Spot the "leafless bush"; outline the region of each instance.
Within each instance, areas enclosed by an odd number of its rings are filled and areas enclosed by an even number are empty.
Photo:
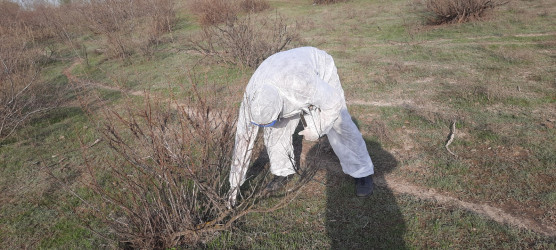
[[[174,0],[150,0],[148,1],[144,1],[142,7],[143,13],[141,15],[145,20],[141,21],[142,25],[139,29],[138,35],[137,37],[141,46],[141,50],[144,55],[151,55],[153,52],[153,45],[157,45],[163,42],[161,38],[163,34],[171,32],[176,22],[174,4]]]
[[[150,20],[148,25],[149,31],[150,39],[155,39],[159,36],[165,33],[171,32],[176,20],[175,14],[174,3],[172,0],[156,0],[155,2],[151,1],[146,4],[146,14]]]
[[[58,42],[67,42],[76,37],[85,34],[81,30],[79,24],[81,24],[80,19],[76,14],[73,5],[69,5],[55,6],[47,4],[35,4],[33,12],[32,10],[31,15],[34,25],[41,30],[51,38],[53,38]]]
[[[254,68],[258,66],[261,62],[269,56],[282,50],[293,40],[297,38],[297,34],[293,30],[289,29],[284,20],[280,15],[276,14],[273,18],[266,15],[248,15],[247,17],[227,22],[222,25],[214,25],[206,27],[194,38],[190,40],[189,45],[192,49],[205,55],[213,57],[220,61],[228,63],[242,65]]]
[[[85,162],[92,180],[90,186],[101,198],[91,202],[90,212],[105,222],[115,233],[121,245],[142,249],[163,248],[198,244],[200,240],[206,240],[217,231],[229,229],[233,222],[249,213],[271,211],[284,206],[298,194],[302,185],[312,178],[315,168],[300,169],[298,180],[290,183],[283,196],[278,197],[276,202],[271,205],[261,205],[259,200],[265,197],[264,188],[269,179],[267,164],[253,167],[241,192],[242,196],[235,208],[227,209],[228,180],[237,114],[237,105],[230,105],[230,100],[221,96],[234,96],[209,84],[202,91],[194,84],[190,96],[184,103],[162,101],[156,98],[147,98],[144,108],[134,109],[130,103],[122,113],[106,109],[104,124],[101,130],[108,145],[115,154],[109,157],[103,156],[103,160],[87,158],[88,153],[84,152]]]
[[[198,18],[199,22],[202,26],[206,26],[217,25],[223,23],[232,21],[236,19],[238,14],[240,10],[238,4],[237,6],[237,1],[231,0],[195,0],[191,2],[190,8],[193,12]]]
[[[349,0],[313,0],[313,3],[316,4],[331,4],[343,2],[347,2]]]
[[[483,17],[487,11],[504,3],[502,3],[495,0],[427,0],[426,2],[427,10],[434,15],[428,21],[433,24],[456,23],[461,23],[479,19]]]
[[[36,42],[42,41],[50,38],[55,35],[54,28],[44,22],[42,18],[36,10],[27,10],[20,8],[19,4],[7,1],[0,1],[0,20],[1,32],[5,33],[9,33],[16,28],[25,29],[26,33],[22,34],[31,41]],[[47,8],[41,5],[36,7],[42,9]]]
[[[261,12],[270,8],[270,4],[265,0],[241,0],[240,3],[241,9],[246,12],[253,13]]]
[[[193,0],[189,5],[190,8],[197,17],[200,24],[205,27],[226,23],[233,22],[237,19],[240,12],[253,13],[261,12],[270,8],[270,4],[265,0]]]
[[[15,50],[19,48],[8,48],[3,44],[0,48],[0,64],[2,71],[0,74],[0,140],[8,136],[26,120],[34,114],[44,111],[46,107],[42,107],[39,102],[37,89],[39,68],[31,58],[33,55],[27,51]],[[0,41],[4,40],[4,36]]]
[[[134,53],[138,52],[148,56],[152,55],[153,48],[162,41],[162,35],[171,31],[176,21],[174,5],[173,0],[135,0],[131,1],[121,0],[92,0],[90,1],[83,1],[56,6],[45,4],[35,4],[33,10],[21,10],[10,3],[2,3],[2,8],[6,9],[6,15],[0,15],[0,21],[10,23],[17,19],[23,22],[29,33],[33,35],[34,41],[42,41],[53,38],[58,42],[64,42],[71,45],[76,51],[82,47],[78,44],[74,44],[75,38],[90,33],[101,36],[107,51],[110,56],[125,58]]]
[[[33,116],[56,106],[61,94],[57,92],[61,86],[48,86],[39,80],[39,72],[42,64],[48,62],[50,54],[46,53],[44,47],[37,42],[43,38],[43,33],[29,21],[27,13],[10,3],[2,2],[0,7],[6,10],[5,15],[0,15],[0,137],[0,141],[13,133],[20,125]]]
[[[174,4],[172,0],[138,0],[134,1],[116,0],[92,0],[80,4],[76,4],[80,15],[84,18],[83,26],[93,33],[102,35],[110,53],[115,56],[125,58],[134,53],[137,47],[146,55],[150,55],[152,51],[152,46],[160,43],[160,36],[166,32],[170,32],[175,22],[175,17]]]

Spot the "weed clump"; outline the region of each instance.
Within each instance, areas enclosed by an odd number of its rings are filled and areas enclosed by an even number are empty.
[[[432,17],[429,18],[429,23],[437,25],[439,24],[456,23],[461,23],[475,20],[479,20],[485,16],[488,11],[504,3],[499,2],[495,0],[426,0],[426,6],[427,10],[432,13]]]

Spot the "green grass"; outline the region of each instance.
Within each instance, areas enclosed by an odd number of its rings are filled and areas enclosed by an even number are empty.
[[[91,234],[90,230],[83,228],[82,223],[73,213],[79,202],[77,198],[66,192],[60,182],[53,179],[50,173],[71,186],[80,173],[80,166],[79,137],[86,143],[91,143],[96,137],[93,130],[93,126],[81,108],[69,105],[61,107],[48,111],[44,114],[29,121],[0,146],[0,187],[2,194],[0,209],[1,216],[0,223],[1,248],[79,248],[97,246],[102,242]],[[52,63],[43,69],[41,77],[47,84],[60,85],[67,85],[67,79],[60,73],[69,63]],[[70,100],[76,97],[68,96]]]
[[[502,225],[456,207],[418,199],[412,196],[395,194],[387,188],[377,188],[370,199],[361,199],[353,196],[353,183],[350,178],[329,172],[322,174],[327,186],[311,183],[307,194],[301,196],[286,208],[272,213],[262,214],[253,214],[244,219],[237,230],[220,234],[205,245],[210,249],[233,248],[281,249],[294,246],[304,248],[343,248],[347,249],[370,248],[385,249],[442,248],[464,248],[475,246],[510,249],[530,248],[537,249],[549,249],[555,247],[553,240],[525,230],[520,230]]]
[[[80,248],[98,240],[91,238],[91,232],[82,228],[81,223],[73,214],[76,198],[67,193],[58,182],[52,179],[48,173],[52,173],[62,180],[71,182],[79,176],[79,155],[77,138],[81,137],[88,142],[93,135],[82,127],[90,125],[80,108],[62,108],[48,113],[40,119],[32,121],[15,135],[17,142],[3,145],[0,149],[2,160],[0,166],[1,175],[0,186],[3,191],[3,199],[9,201],[0,206],[0,210],[3,215],[0,224],[4,225],[0,231],[3,246],[19,247]],[[61,165],[53,164],[64,158]],[[67,199],[73,199],[72,204]]]
[[[405,1],[353,0],[343,4],[314,6],[307,2],[269,1],[288,21],[299,20],[301,40],[291,46],[317,46],[334,56],[348,101],[361,101],[348,106],[367,142],[368,147],[379,174],[388,175],[463,200],[505,209],[514,216],[527,218],[550,225],[555,223],[556,199],[556,147],[556,121],[555,57],[556,9],[549,0],[511,2],[498,8],[487,21],[432,27],[424,26],[421,11],[425,6]],[[395,192],[386,187],[379,187],[370,199],[353,198],[353,184],[350,178],[330,172],[322,171],[318,182],[311,182],[305,193],[286,208],[267,214],[251,214],[237,223],[235,229],[217,234],[201,246],[213,249],[232,248],[385,248],[389,249],[442,248],[555,249],[555,240],[539,233],[501,224],[455,206]],[[46,173],[44,167],[52,165],[50,172],[64,180],[82,196],[91,197],[78,183],[82,164],[78,139],[91,143],[99,137],[94,130],[99,124],[98,113],[91,119],[75,104],[68,104],[28,123],[0,145],[0,214],[0,248],[99,248],[111,243],[81,226],[86,223],[101,231],[107,232],[95,219],[73,215],[84,206]],[[178,12],[179,20],[172,35],[175,42],[161,45],[150,59],[135,54],[127,61],[111,58],[92,52],[100,46],[95,36],[82,38],[89,51],[89,66],[80,63],[71,73],[78,77],[128,91],[150,90],[164,97],[185,98],[190,72],[219,86],[232,86],[242,92],[253,70],[214,63],[184,49],[185,39],[199,28],[188,12],[182,9]],[[72,64],[69,59],[46,64],[40,77],[49,84],[64,85],[68,80],[60,73]],[[97,89],[101,98],[117,110],[129,104],[120,90]],[[456,138],[450,147],[459,157],[450,156],[444,147],[452,119],[458,120]],[[107,148],[99,146],[92,149],[93,155],[108,156]],[[63,58],[71,58],[72,52],[61,45]],[[365,105],[360,102],[383,103],[379,106]],[[139,104],[142,97],[133,97],[132,103]]]

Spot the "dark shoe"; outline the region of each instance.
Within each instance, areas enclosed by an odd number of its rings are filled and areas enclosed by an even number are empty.
[[[288,177],[286,176],[275,176],[265,188],[265,192],[268,193],[272,193],[277,191],[281,189],[286,185],[288,181]]]
[[[370,175],[365,177],[359,178],[354,178],[356,182],[356,196],[359,197],[365,197],[369,196],[373,193],[373,189],[374,185],[373,182],[372,175]]]

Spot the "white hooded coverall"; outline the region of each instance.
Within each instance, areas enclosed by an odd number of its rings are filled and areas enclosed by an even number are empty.
[[[374,167],[361,134],[348,113],[343,90],[341,86],[333,58],[324,51],[311,47],[301,47],[277,53],[269,57],[256,69],[247,86],[240,109],[235,140],[235,145],[229,179],[230,183],[230,204],[234,206],[239,188],[244,182],[247,169],[249,165],[252,151],[259,127],[255,124],[270,124],[277,119],[275,124],[264,128],[264,143],[270,159],[270,170],[272,174],[279,176],[286,176],[295,173],[292,136],[300,120],[300,114],[304,114],[304,118],[307,122],[307,127],[302,132],[305,139],[315,140],[326,133],[331,146],[338,157],[344,173],[356,178],[368,176],[374,173]]]

